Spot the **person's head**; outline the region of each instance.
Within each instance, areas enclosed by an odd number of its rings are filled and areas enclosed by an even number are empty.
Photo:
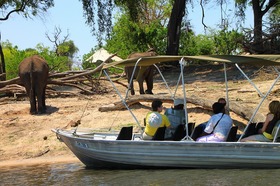
[[[212,105],[212,109],[214,113],[214,114],[223,113],[224,113],[225,110],[224,105],[223,103],[216,102]]]
[[[177,110],[182,110],[184,107],[184,100],[182,99],[175,99],[174,102],[174,109]]]
[[[225,98],[219,98],[218,101],[218,103],[222,103],[222,104],[226,105],[226,101]]]
[[[156,111],[161,112],[162,110],[162,101],[158,100],[154,100],[152,103],[152,111]]]
[[[280,102],[275,100],[273,101],[271,101],[269,105],[269,109],[270,113],[275,114],[277,114],[278,115],[280,111]]]

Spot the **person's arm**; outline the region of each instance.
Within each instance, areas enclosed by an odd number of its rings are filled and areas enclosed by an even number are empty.
[[[258,133],[261,134],[264,132],[265,132],[266,129],[270,121],[273,119],[274,115],[272,114],[268,114],[266,117],[265,121],[262,128],[260,129],[259,129]]]
[[[205,128],[203,132],[204,135],[208,135],[212,133],[215,125],[216,123],[212,120],[214,120],[213,117],[214,119],[214,114],[209,120],[207,123]]]
[[[171,128],[171,124],[167,116],[166,115],[162,115],[163,119],[164,125],[166,128]]]

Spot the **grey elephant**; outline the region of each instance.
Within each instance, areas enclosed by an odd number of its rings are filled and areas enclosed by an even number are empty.
[[[24,59],[19,65],[19,76],[22,84],[24,85],[25,89],[30,101],[30,114],[41,114],[46,112],[45,95],[46,88],[49,71],[49,68],[47,63],[42,57],[38,55],[35,55]],[[38,105],[38,107],[36,103],[36,99],[37,99]]]
[[[135,78],[138,82],[139,86],[139,90],[140,94],[153,94],[152,90],[153,88],[153,82],[154,70],[154,66],[150,66],[146,67],[137,67],[135,72],[134,75],[134,80]],[[128,59],[133,58],[138,58],[142,57],[155,56],[157,55],[153,48],[148,50],[148,51],[141,53],[133,53],[128,56]],[[130,83],[130,79],[131,79],[134,67],[125,67],[125,70],[126,76],[128,80],[128,84]],[[131,95],[135,95],[133,80],[130,86],[131,94]],[[145,91],[144,92],[143,82],[145,81],[147,86],[147,90]]]

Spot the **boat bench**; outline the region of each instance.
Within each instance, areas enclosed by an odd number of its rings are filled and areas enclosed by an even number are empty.
[[[127,127],[122,127],[119,134],[118,135],[117,139],[115,140],[131,140],[133,135],[133,126],[129,126]]]
[[[232,126],[227,136],[226,141],[227,142],[234,142],[238,140],[237,136],[237,132],[238,128],[237,126]],[[195,141],[200,137],[204,130],[205,129],[205,125],[197,125],[199,126],[195,127],[190,137]]]

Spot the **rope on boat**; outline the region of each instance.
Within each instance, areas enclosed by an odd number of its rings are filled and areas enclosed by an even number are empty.
[[[112,123],[109,128],[108,131],[111,131],[113,125],[120,112],[119,110],[115,118],[112,122]]]
[[[82,114],[79,120],[81,121],[82,117],[83,117],[88,105],[89,101],[90,100],[88,100]],[[76,135],[76,131],[77,131],[79,125],[78,124],[74,130],[73,135]]]

